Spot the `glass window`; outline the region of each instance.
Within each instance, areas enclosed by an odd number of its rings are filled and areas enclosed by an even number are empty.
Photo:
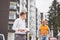
[[[12,28],[13,24],[9,24],[8,26],[8,30],[12,30]]]
[[[16,9],[17,7],[16,6],[17,2],[10,2],[10,7],[8,8],[12,9]]]
[[[16,19],[16,12],[10,11],[9,14],[9,19]]]

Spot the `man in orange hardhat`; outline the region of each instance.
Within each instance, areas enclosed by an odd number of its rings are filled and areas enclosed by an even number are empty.
[[[46,25],[46,21],[47,20],[43,19],[39,28],[39,30],[40,40],[47,40],[47,36],[50,32],[48,25]]]

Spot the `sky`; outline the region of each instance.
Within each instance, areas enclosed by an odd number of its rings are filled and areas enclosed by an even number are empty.
[[[51,6],[53,0],[36,0],[36,7],[38,8],[39,12],[43,12],[45,16],[46,15],[49,13],[47,13],[49,10],[50,5]],[[60,2],[60,0],[56,0],[59,2]]]
[[[41,11],[39,12],[47,12],[49,10],[49,6],[50,6],[53,0],[36,0],[36,6],[38,9],[39,10]]]
[[[39,10],[41,11],[39,12],[47,12],[48,11],[50,6],[51,6],[53,0],[36,0],[36,6],[38,9]],[[60,3],[60,0],[56,0],[59,1]]]

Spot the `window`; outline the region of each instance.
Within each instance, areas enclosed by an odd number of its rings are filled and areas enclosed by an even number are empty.
[[[8,24],[8,30],[12,30],[12,28],[14,21],[9,21]]]
[[[33,7],[30,8],[31,12],[35,12],[35,8]]]
[[[8,30],[12,30],[12,28],[13,24],[9,24],[8,26]]]
[[[16,4],[18,3],[16,2],[10,2],[10,7],[8,8],[13,9],[17,9]]]
[[[34,8],[35,4],[34,2],[33,2],[31,2],[31,6],[33,6]]]
[[[9,19],[16,19],[16,12],[10,11],[9,14]]]

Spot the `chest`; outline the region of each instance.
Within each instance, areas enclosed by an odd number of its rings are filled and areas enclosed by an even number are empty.
[[[22,27],[21,28],[26,26],[25,21],[20,21],[19,19],[18,23],[18,27]]]
[[[44,31],[49,29],[47,28],[49,27],[40,27],[40,30],[44,30]]]
[[[19,21],[18,24],[21,25],[25,25],[25,22],[23,21]]]

